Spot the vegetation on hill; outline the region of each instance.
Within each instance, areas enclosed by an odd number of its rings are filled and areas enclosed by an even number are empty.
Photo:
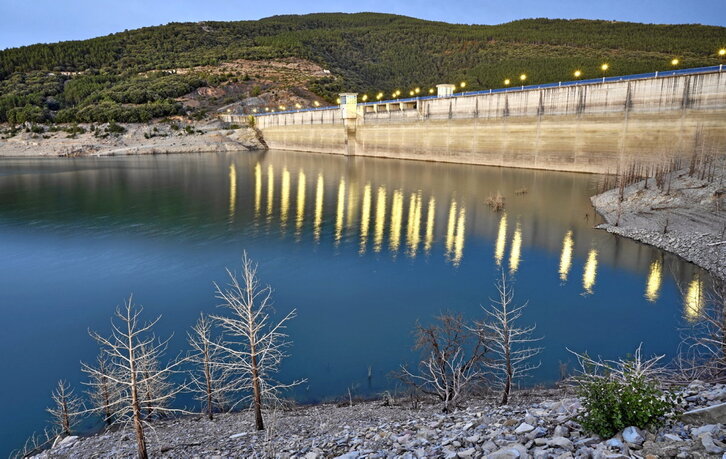
[[[605,21],[529,19],[494,26],[446,24],[387,14],[369,13],[348,14],[328,13],[299,16],[275,16],[257,21],[178,23],[132,30],[87,40],[35,45],[0,51],[0,122],[83,121],[145,121],[155,117],[181,114],[188,110],[176,99],[198,88],[223,84],[243,75],[222,75],[193,69],[203,66],[213,66],[239,59],[269,60],[296,57],[310,60],[330,70],[333,75],[312,81],[307,88],[333,102],[338,91],[348,90],[371,94],[447,82],[467,81],[469,90],[502,86],[503,80],[526,72],[528,84],[572,79],[572,71],[580,68],[585,78],[603,75],[599,65],[607,61],[610,75],[669,69],[671,59],[678,58],[682,68],[721,64],[717,51],[726,45],[726,28],[697,25],[656,25]]]

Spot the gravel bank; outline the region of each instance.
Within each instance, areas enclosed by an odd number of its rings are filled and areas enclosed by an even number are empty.
[[[58,157],[126,155],[179,153],[194,153],[224,151],[257,150],[265,150],[266,146],[255,129],[244,127],[237,129],[227,129],[219,120],[195,125],[180,123],[121,124],[127,131],[119,135],[98,136],[90,131],[90,125],[81,125],[87,132],[71,136],[63,131],[39,133],[25,132],[19,133],[12,137],[0,140],[0,157]],[[105,129],[105,125],[99,125],[99,129]]]
[[[299,408],[266,418],[272,428],[267,432],[255,433],[250,413],[221,415],[214,422],[191,416],[155,424],[149,439],[152,457],[181,458],[277,457],[314,459],[340,457],[347,459],[380,458],[421,458],[425,457],[518,459],[523,458],[604,458],[615,459],[631,457],[720,457],[725,451],[726,432],[717,421],[726,422],[726,386],[694,382],[683,391],[684,409],[691,410],[705,406],[709,415],[700,414],[692,415],[688,424],[678,421],[656,432],[627,429],[611,440],[588,436],[575,420],[580,407],[578,399],[557,391],[519,392],[513,405],[498,407],[490,400],[474,400],[466,408],[451,414],[444,414],[434,405],[418,409],[399,406],[382,406],[382,402],[369,402],[349,407],[322,405]],[[89,437],[69,437],[36,458],[102,458],[133,457],[136,448],[132,431],[116,431]]]
[[[673,172],[670,194],[657,189],[651,178],[647,189],[644,180],[625,188],[624,199],[620,202],[618,190],[614,189],[592,197],[590,201],[607,222],[597,227],[607,231],[643,242],[673,253],[707,270],[716,278],[726,281],[726,224],[725,181],[722,177],[710,182],[689,176],[685,170]]]

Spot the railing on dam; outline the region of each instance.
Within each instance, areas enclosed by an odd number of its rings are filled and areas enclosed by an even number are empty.
[[[621,76],[602,77],[598,78],[531,85],[520,85],[509,87],[456,93],[446,98],[452,98],[511,92],[517,92],[550,88],[564,87],[595,84],[626,81],[669,77],[718,72],[726,70],[723,64],[714,66],[654,72]],[[415,103],[415,102],[443,98],[436,95],[426,96],[381,100],[358,103],[357,106],[368,106],[381,105],[389,103],[397,104],[402,103]],[[340,109],[340,105],[329,106],[253,114],[256,117],[285,114],[334,110]]]

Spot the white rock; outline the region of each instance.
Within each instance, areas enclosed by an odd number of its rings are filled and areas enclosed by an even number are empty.
[[[560,436],[555,436],[548,441],[548,445],[552,447],[552,446],[557,447],[571,451],[574,449],[573,443],[568,439],[564,437]]]
[[[642,445],[645,439],[638,428],[634,426],[631,426],[624,429],[622,433],[623,440],[629,443],[636,445]]]
[[[527,433],[533,431],[535,427],[525,422],[524,422],[518,426],[515,430],[515,434],[522,434]]]

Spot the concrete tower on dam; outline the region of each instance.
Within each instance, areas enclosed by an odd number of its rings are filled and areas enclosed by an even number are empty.
[[[454,85],[439,85],[439,96],[359,104],[354,93],[341,94],[341,104],[333,108],[258,116],[256,122],[270,148],[341,154],[585,172],[612,172],[618,167],[634,161],[653,162],[676,156],[688,156],[701,151],[726,155],[726,73],[717,67],[714,71],[659,77],[635,78],[584,84],[458,95],[447,93]]]

